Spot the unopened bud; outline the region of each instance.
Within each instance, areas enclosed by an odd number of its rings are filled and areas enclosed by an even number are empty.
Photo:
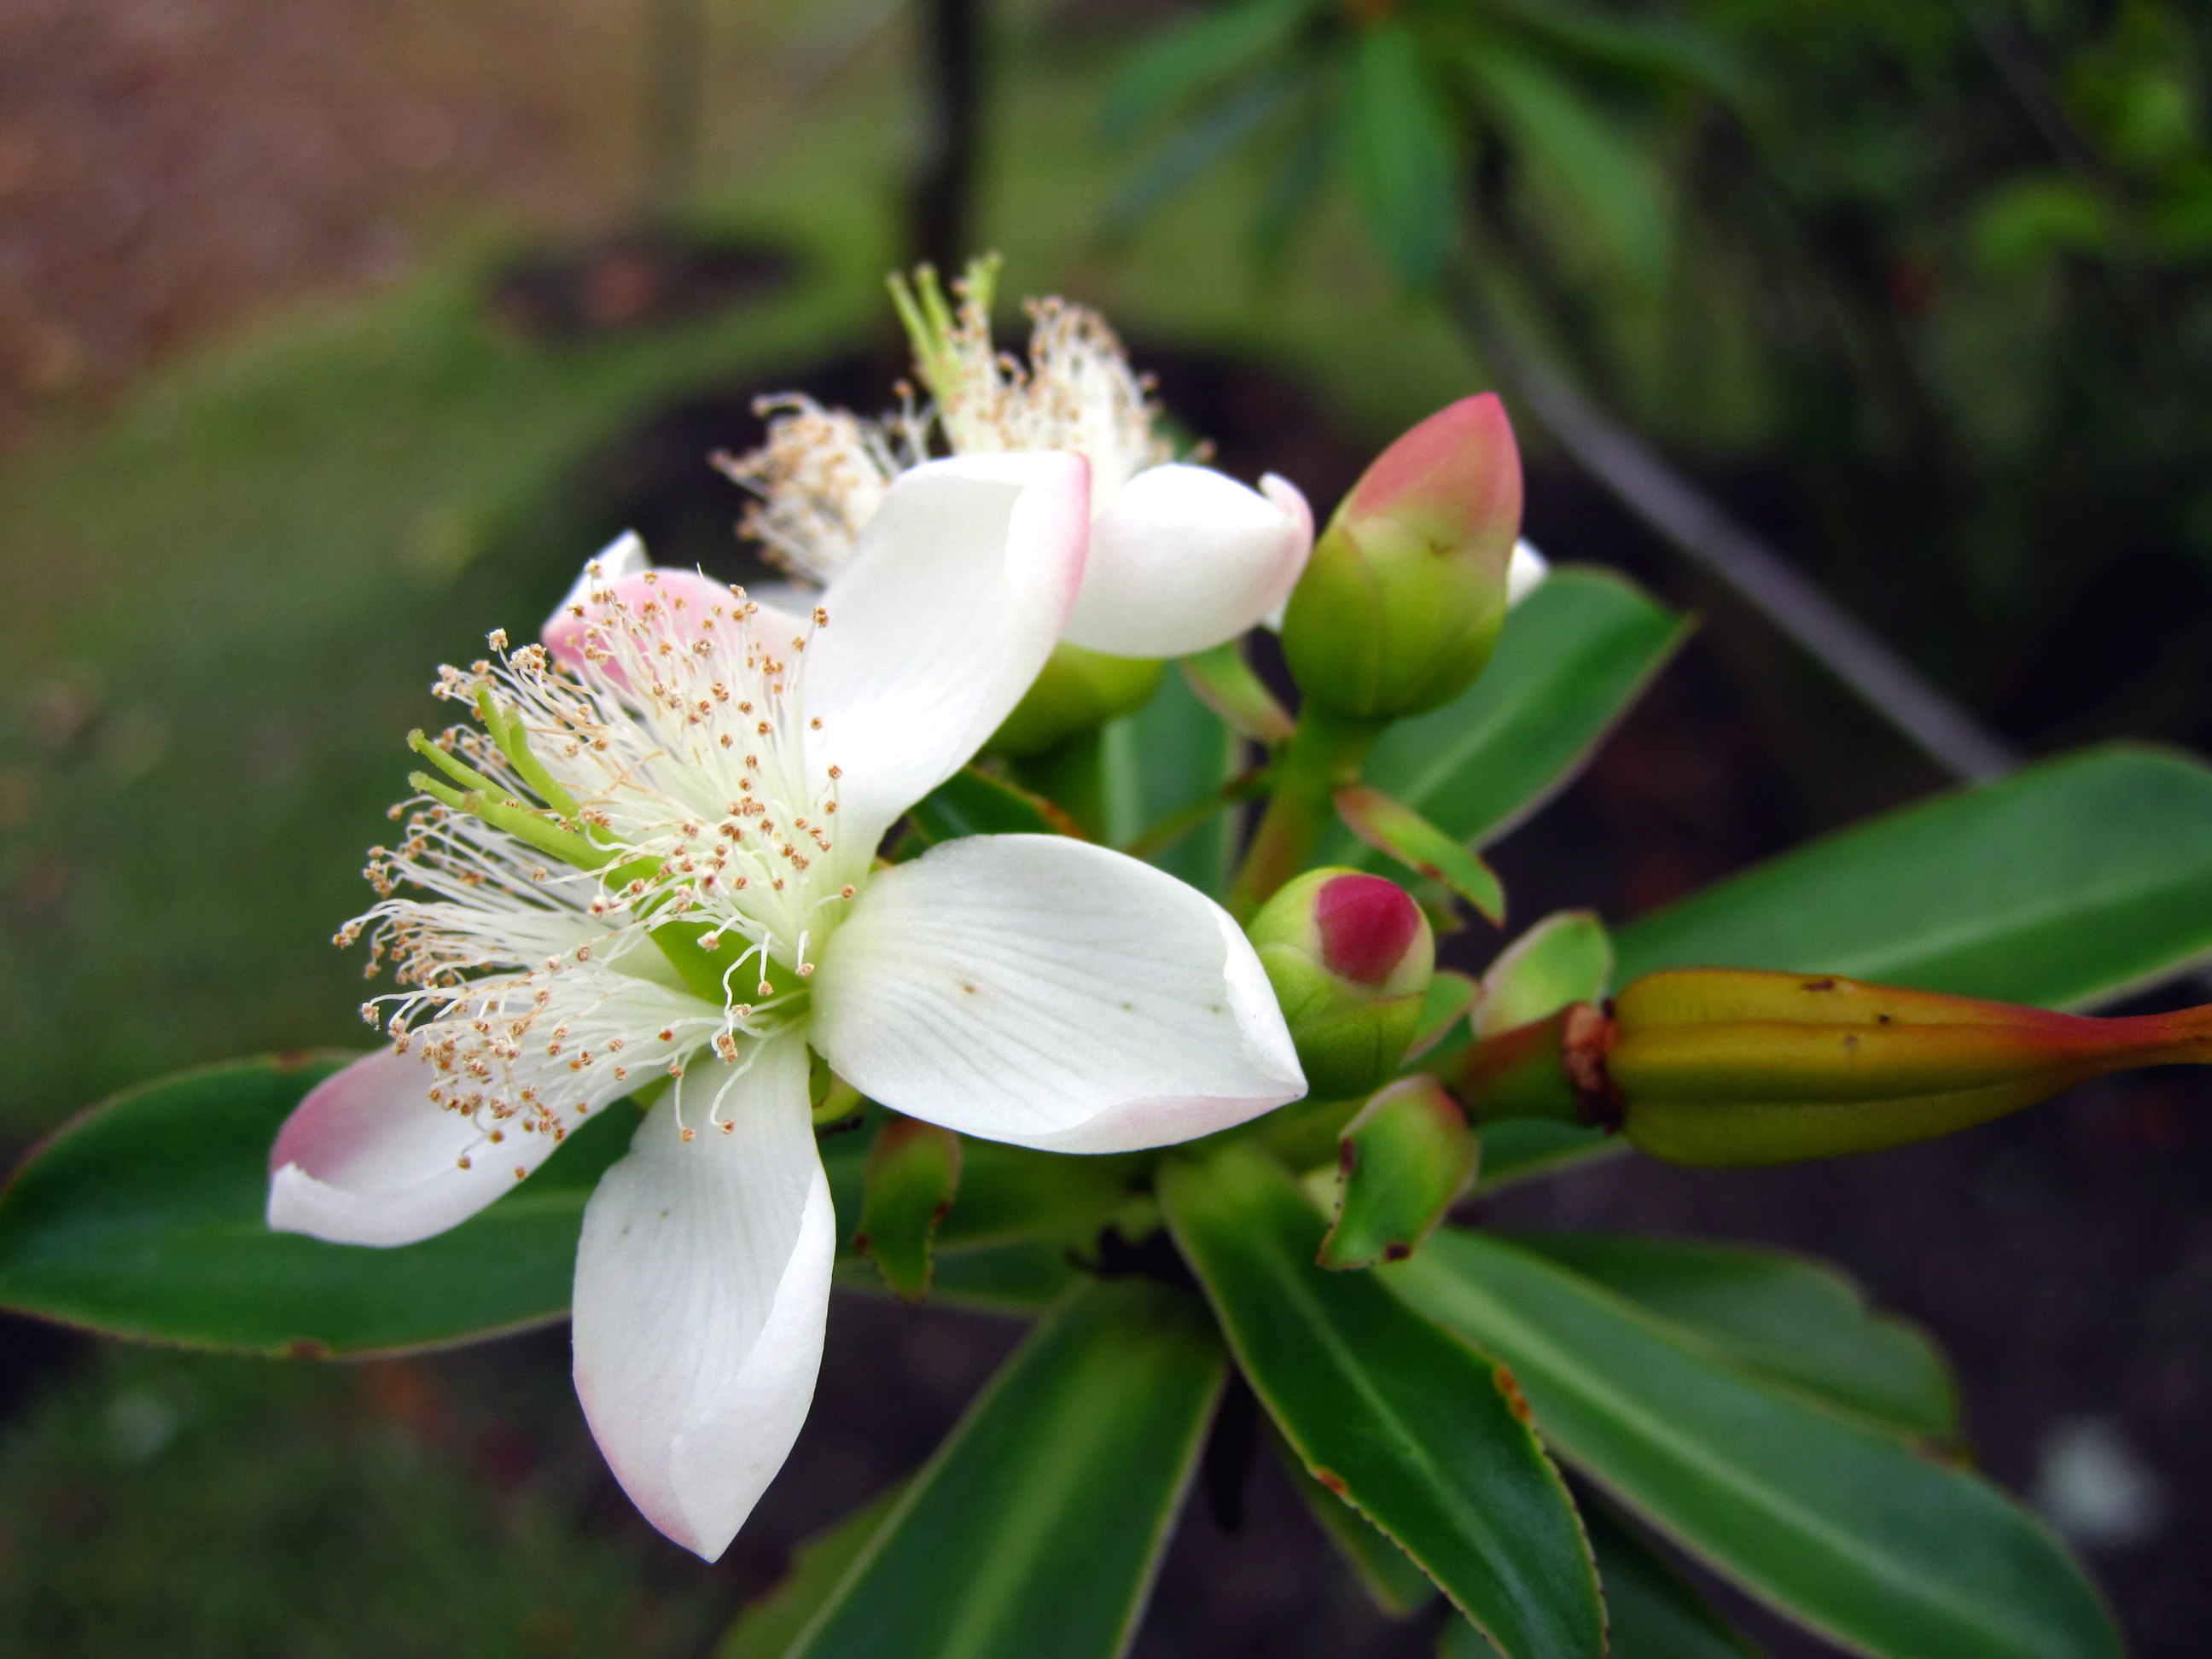
[[[1503,405],[1489,392],[1453,404],[1400,437],[1374,462],[1337,510],[1289,601],[1282,635],[1285,656],[1307,703],[1340,720],[1372,723],[1420,713],[1452,701],[1474,680],[1488,660],[1507,609],[1507,575],[1522,515],[1522,478],[1516,446]]]
[[[1044,754],[1073,738],[1143,706],[1154,694],[1164,668],[1161,660],[1110,655],[1063,641],[1056,647],[1036,680],[998,729],[988,745],[994,751],[1019,758]]]
[[[1248,930],[1283,1009],[1313,1098],[1346,1098],[1367,1094],[1395,1074],[1419,1026],[1434,959],[1433,935],[1425,915],[1408,894],[1385,878],[1340,867],[1310,872],[1281,889],[1260,912]]]
[[[1597,1060],[1621,1129],[1642,1151],[1674,1162],[1712,1165],[1761,1164],[1873,1150],[1945,1134],[2017,1110],[2094,1075],[2144,1066],[2212,1061],[2212,1008],[2124,1018],[2099,1018],[1867,983],[1837,976],[1694,969],[1652,974],[1626,987],[1613,1006],[1610,1041]]]

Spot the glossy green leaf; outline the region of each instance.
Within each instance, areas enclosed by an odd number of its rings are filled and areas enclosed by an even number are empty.
[[[1238,816],[1222,792],[1244,769],[1244,744],[1200,700],[1181,673],[1170,673],[1146,707],[1106,726],[1103,738],[1107,841],[1123,848],[1144,840],[1143,857],[1202,890],[1217,895],[1224,890],[1237,839]],[[1173,819],[1183,826],[1163,838],[1157,831]]]
[[[1722,1361],[1705,1346],[1592,1281],[1532,1252],[1491,1236],[1446,1228],[1413,1261],[1362,1277],[1394,1285],[1411,1304],[1511,1365],[1548,1444],[1686,1548],[1776,1608],[1856,1650],[1900,1659],[2118,1659],[2121,1644],[2107,1612],[2078,1567],[2037,1520],[1989,1483]]]
[[[1480,997],[1473,1014],[1473,1030],[1477,1036],[1487,1036],[1544,1018],[1575,1002],[1595,1001],[1603,995],[1612,973],[1613,952],[1609,937],[1595,914],[1587,911],[1562,911],[1547,917],[1526,931],[1494,961],[1482,976]]]
[[[1453,138],[1440,94],[1425,62],[1418,37],[1406,23],[1395,20],[1370,23],[1358,33],[1344,93],[1344,131],[1353,186],[1376,245],[1401,284],[1410,291],[1425,290],[1437,281],[1451,251],[1460,216]]]
[[[1603,1623],[1594,1568],[1567,1491],[1537,1444],[1510,1376],[1474,1349],[1404,1306],[1370,1273],[1332,1273],[1313,1265],[1324,1224],[1286,1172],[1249,1145],[1231,1144],[1200,1162],[1172,1158],[1161,1168],[1158,1196],[1177,1245],[1203,1285],[1244,1375],[1308,1469],[1397,1543],[1511,1659],[1595,1659],[1604,1652]]]
[[[902,1488],[895,1486],[796,1547],[789,1571],[764,1594],[750,1601],[716,1646],[713,1659],[780,1659],[825,1604],[897,1501]]]
[[[1603,1157],[1621,1155],[1630,1149],[1621,1138],[1568,1122],[1534,1118],[1520,1118],[1485,1125],[1480,1129],[1481,1152],[1478,1190],[1486,1192],[1553,1170]]]
[[[1955,790],[1819,840],[1616,931],[1621,981],[1664,967],[1720,965],[1842,975],[1933,990],[2064,1008],[2099,1004],[2212,955],[2212,769],[2181,753],[2118,745],[2079,752],[2032,767],[1994,783]]]
[[[1440,882],[1493,922],[1503,921],[1505,906],[1504,892],[1495,873],[1476,854],[1413,811],[1367,784],[1353,784],[1336,790],[1334,802],[1339,819],[1364,842],[1417,872]]]
[[[1728,1622],[1640,1533],[1605,1500],[1585,1496],[1579,1504],[1605,1589],[1611,1659],[1759,1659],[1759,1651]],[[1469,1625],[1455,1620],[1446,1625],[1437,1644],[1437,1659],[1492,1659],[1492,1650]]]
[[[1728,1362],[1906,1435],[1941,1439],[1960,1429],[1957,1389],[1947,1361],[1929,1335],[1906,1321],[1875,1310],[1860,1285],[1822,1261],[1780,1252],[1729,1244],[1623,1235],[1529,1234],[1514,1242],[1592,1280],[1702,1343]]]
[[[905,1493],[784,1659],[1114,1659],[1129,1643],[1225,1374],[1220,1347],[1195,1297],[1152,1281],[1132,1279],[1088,1284],[1043,1322],[1000,1371]]]
[[[418,1244],[388,1249],[331,1244],[265,1227],[269,1152],[283,1120],[307,1091],[351,1057],[319,1055],[237,1062],[159,1080],[125,1093],[73,1120],[31,1152],[0,1197],[0,1305],[118,1335],[271,1355],[354,1355],[453,1345],[557,1319],[567,1313],[583,1206],[600,1173],[626,1150],[637,1115],[622,1103],[579,1129],[538,1174],[460,1227]]]
[[[1021,1316],[1041,1314],[1058,1302],[1082,1275],[1071,1261],[1069,1248],[1041,1239],[1022,1239],[962,1249],[937,1250],[928,1294],[931,1304]],[[890,1293],[875,1264],[855,1253],[841,1255],[835,1266],[835,1283],[842,1288],[869,1294]]]
[[[1690,624],[1622,577],[1587,568],[1561,567],[1510,614],[1491,661],[1474,686],[1443,708],[1392,726],[1379,738],[1363,769],[1368,781],[1463,842],[1480,847],[1498,840],[1569,781],[1688,635]],[[1375,854],[1361,860],[1349,835],[1339,835],[1322,848],[1322,862],[1358,861],[1378,869]]]
[[[1477,1144],[1462,1109],[1434,1079],[1419,1076],[1400,1079],[1376,1092],[1345,1126],[1340,1136],[1334,1219],[1317,1255],[1320,1266],[1340,1271],[1411,1256],[1474,1178]]]
[[[1405,1058],[1407,1065],[1441,1048],[1449,1052],[1466,1041],[1468,1018],[1482,989],[1478,979],[1446,968],[1435,972],[1425,994],[1420,1023]]]
[[[1276,1431],[1269,1434],[1284,1469],[1323,1532],[1378,1607],[1393,1618],[1408,1618],[1434,1601],[1437,1588],[1401,1549],[1369,1522],[1347,1500],[1317,1480]],[[1484,1659],[1494,1659],[1494,1653],[1485,1643]]]
[[[1066,833],[1070,826],[1063,815],[1055,815],[1043,799],[994,774],[971,766],[955,775],[911,809],[908,815],[916,839],[927,846],[974,835]]]
[[[962,1142],[955,1132],[914,1118],[891,1117],[877,1130],[866,1164],[860,1218],[853,1239],[854,1248],[875,1263],[887,1287],[902,1300],[919,1301],[927,1293],[932,1278],[936,1234],[958,1190],[962,1169]]]

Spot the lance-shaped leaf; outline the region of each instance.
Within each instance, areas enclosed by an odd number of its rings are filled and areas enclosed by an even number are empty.
[[[1200,699],[1228,726],[1248,739],[1271,745],[1288,740],[1296,724],[1244,657],[1241,641],[1231,641],[1205,653],[1179,659],[1183,676]]]
[[[1477,854],[1415,812],[1368,785],[1357,783],[1337,790],[1334,799],[1339,817],[1359,839],[1416,872],[1442,882],[1492,921],[1503,924],[1505,896],[1496,875]]]
[[[1471,688],[1443,708],[1392,725],[1377,740],[1362,770],[1366,781],[1462,842],[1479,847],[1491,844],[1533,812],[1574,776],[1688,634],[1690,624],[1617,575],[1585,568],[1556,568],[1544,584],[1510,612],[1489,664]],[[1322,848],[1321,861],[1348,861],[1358,850],[1341,836]]]
[[[1759,1650],[1703,1597],[1610,1503],[1584,1494],[1579,1503],[1604,1586],[1610,1643],[1609,1659],[1759,1659]],[[1442,1632],[1437,1650],[1438,1659],[1492,1659],[1492,1651],[1470,1625],[1454,1620]]]
[[[714,1659],[780,1659],[828,1601],[898,1499],[902,1488],[895,1486],[797,1546],[789,1571],[767,1592],[749,1603],[714,1649]]]
[[[1613,969],[1613,947],[1601,921],[1589,911],[1565,911],[1553,914],[1529,928],[1492,963],[1482,977],[1480,997],[1474,1013],[1474,1034],[1485,1037],[1540,1020],[1575,1002],[1595,1001],[1603,994]]]
[[[1313,1265],[1324,1224],[1285,1170],[1249,1145],[1230,1145],[1200,1162],[1171,1158],[1159,1173],[1159,1199],[1176,1243],[1204,1287],[1244,1375],[1308,1469],[1401,1546],[1510,1659],[1595,1659],[1604,1652],[1603,1618],[1594,1568],[1566,1488],[1535,1441],[1512,1376],[1471,1346],[1412,1311],[1369,1274],[1332,1273]]]
[[[1131,1640],[1178,1504],[1193,1473],[1225,1372],[1220,1348],[1195,1297],[1152,1281],[1132,1278],[1084,1286],[1041,1325],[1004,1367],[906,1492],[784,1659],[1115,1659]]]
[[[1358,32],[1342,106],[1346,146],[1350,157],[1352,179],[1375,240],[1404,289],[1423,291],[1437,279],[1453,245],[1460,213],[1451,132],[1440,95],[1423,58],[1419,39],[1406,22],[1385,15],[1387,21],[1371,21]]]
[[[1833,1406],[1908,1436],[1942,1439],[1959,1432],[1957,1390],[1948,1364],[1930,1337],[1908,1322],[1872,1309],[1862,1286],[1826,1263],[1780,1252],[1708,1242],[1617,1235],[1533,1234],[1516,1236],[1515,1243],[1589,1279],[1707,1346],[1717,1356],[1754,1375],[1805,1391]]]
[[[1512,1364],[1547,1443],[1672,1538],[1771,1607],[1856,1651],[1900,1659],[2118,1659],[2120,1641],[2098,1594],[2040,1522],[1984,1480],[1917,1453],[1899,1439],[1746,1373],[1607,1289],[1534,1254],[1490,1236],[1447,1228],[1413,1261],[1352,1281],[1391,1284],[1415,1306]]]
[[[891,1117],[877,1132],[866,1161],[860,1221],[854,1239],[854,1248],[874,1261],[887,1287],[902,1300],[919,1301],[927,1294],[932,1279],[934,1237],[959,1188],[962,1168],[962,1140],[954,1132],[912,1118]]]
[[[972,766],[955,775],[909,810],[915,840],[925,846],[971,836],[998,834],[1080,834],[1073,821],[1042,797],[993,773]]]
[[[1405,1058],[1407,1064],[1442,1048],[1447,1053],[1461,1045],[1466,1038],[1465,1024],[1481,993],[1481,982],[1468,975],[1449,969],[1437,970],[1432,976],[1425,995],[1420,1022]]]
[[[1411,1076],[1377,1091],[1344,1127],[1339,1143],[1336,1216],[1316,1255],[1322,1267],[1343,1270],[1404,1260],[1418,1249],[1474,1178],[1478,1153],[1476,1139],[1461,1107],[1433,1078]]]
[[[621,1103],[580,1127],[533,1178],[452,1231],[405,1248],[376,1249],[332,1244],[266,1227],[269,1152],[284,1120],[307,1092],[353,1057],[321,1055],[233,1063],[160,1080],[127,1092],[74,1119],[32,1151],[0,1196],[0,1305],[118,1335],[271,1355],[356,1355],[452,1345],[557,1319],[567,1314],[583,1208],[599,1175],[625,1151],[637,1116]]]
[[[2002,1000],[2069,1008],[2100,1003],[2212,954],[2212,769],[2177,753],[2120,745],[2081,752],[2034,766],[1996,783],[1956,790],[1844,830],[1765,864],[1620,929],[1616,939],[1622,981],[1667,966],[1719,965],[1841,975]]]
[[[1437,1593],[1434,1584],[1394,1542],[1364,1519],[1344,1497],[1327,1487],[1313,1476],[1277,1432],[1269,1434],[1281,1464],[1321,1528],[1378,1607],[1393,1618],[1407,1618],[1432,1602]],[[1485,1659],[1495,1659],[1485,1644]]]

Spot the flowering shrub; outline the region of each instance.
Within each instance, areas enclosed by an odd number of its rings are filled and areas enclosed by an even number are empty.
[[[1510,1237],[1450,1219],[1468,1193],[1618,1151],[1717,1165],[1828,1156],[1960,1130],[2101,1072],[2212,1054],[2204,1012],[2106,1020],[2065,1012],[2171,974],[2212,951],[2212,773],[2184,757],[2119,749],[2075,756],[1871,822],[1613,931],[1586,911],[1536,920],[1478,978],[1437,965],[1437,935],[1509,910],[1480,848],[1559,787],[1679,643],[1682,623],[1615,575],[1546,565],[1518,540],[1522,479],[1511,428],[1494,397],[1454,404],[1389,446],[1316,536],[1303,495],[1172,458],[1143,386],[1097,317],[1047,301],[1025,365],[996,355],[983,265],[951,307],[928,276],[894,288],[927,398],[879,422],[786,398],[761,452],[726,460],[792,584],[754,594],[650,564],[634,537],[603,551],[533,641],[441,674],[434,691],[469,718],[411,744],[426,763],[340,944],[366,946],[375,1053],[247,1062],[149,1085],[82,1117],[32,1156],[0,1201],[0,1302],[118,1334],[281,1355],[349,1355],[465,1341],[570,1313],[579,1399],[609,1466],[655,1527],[710,1560],[722,1553],[787,1455],[810,1407],[833,1284],[1035,1314],[1036,1329],[925,1469],[803,1550],[793,1577],[729,1635],[726,1656],[1115,1655],[1126,1649],[1207,1437],[1232,1469],[1260,1423],[1346,1558],[1389,1612],[1433,1620],[1444,1655],[1733,1654],[1741,1641],[1652,1549],[1653,1528],[1785,1614],[1867,1653],[2056,1658],[2117,1652],[2112,1621],[2081,1570],[2027,1513],[1967,1468],[1942,1358],[1823,1267],[1756,1251],[1628,1238]],[[1252,667],[1240,639],[1279,626],[1295,710]]]

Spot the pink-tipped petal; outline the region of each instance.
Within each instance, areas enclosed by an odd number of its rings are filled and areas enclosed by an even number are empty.
[[[829,942],[813,979],[814,1042],[854,1087],[899,1111],[983,1138],[1062,1152],[1103,1152],[1170,1144],[1235,1125],[1304,1093],[1304,1080],[1275,997],[1253,947],[1230,918],[1202,894],[1148,865],[1094,845],[1057,836],[994,836],[955,840],[877,876]]]
[[[816,750],[822,765],[840,768],[839,825],[845,836],[870,848],[901,812],[964,765],[1030,687],[1060,635],[1081,580],[1090,525],[1087,463],[1075,454],[1030,453],[968,457],[927,464],[902,474],[860,535],[854,555],[822,598],[827,622],[806,654],[805,702],[810,714],[823,722]]]
[[[379,1246],[406,1245],[449,1230],[488,1206],[544,1161],[557,1144],[554,1135],[508,1127],[497,1144],[471,1119],[428,1099],[436,1074],[418,1052],[402,1055],[388,1048],[353,1063],[314,1088],[287,1119],[271,1151],[267,1221],[270,1227],[342,1243]]]
[[[606,1173],[586,1206],[577,1262],[573,1328],[575,1387],[596,1440],[628,1496],[662,1533],[711,1562],[721,1554],[787,1456],[810,1407],[822,1350],[836,1232],[828,1185],[816,1150],[807,1098],[808,1050],[797,1036],[770,1037],[710,1118],[726,1066],[702,1060],[684,1080],[683,1119],[696,1138],[683,1140],[675,1096],[665,1097],[641,1123],[629,1153]]]
[[[736,601],[731,588],[693,569],[650,567],[641,539],[630,532],[590,561],[573,588],[545,623],[540,635],[556,659],[574,669],[583,665],[585,637],[591,626],[608,615],[611,599],[637,613],[651,604],[665,607],[680,620],[678,632],[689,635],[683,620],[706,617],[716,605],[727,609]],[[779,641],[805,630],[801,618],[755,598],[759,611],[752,622],[757,635]],[[620,668],[606,664],[600,670],[618,686],[624,682]],[[793,591],[778,584],[780,592]]]
[[[1295,487],[1271,474],[1258,492],[1210,468],[1170,463],[1140,472],[1117,493],[1094,520],[1085,576],[1065,635],[1073,644],[1122,656],[1160,658],[1194,653],[1241,635],[1281,606],[1303,569],[1312,544],[1312,514]]]
[[[1396,440],[1370,465],[1338,512],[1338,520],[1357,533],[1359,520],[1389,517],[1442,546],[1462,547],[1516,536],[1522,514],[1522,484],[1517,447],[1504,405],[1493,392],[1460,400],[1422,422]]]

